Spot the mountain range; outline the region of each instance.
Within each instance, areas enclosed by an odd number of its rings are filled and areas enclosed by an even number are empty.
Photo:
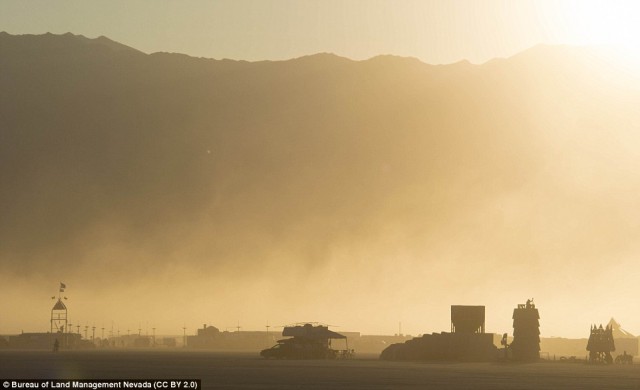
[[[0,35],[0,268],[7,278],[59,276],[61,266],[69,277],[90,271],[99,283],[128,283],[137,268],[173,272],[178,266],[200,275],[257,280],[276,279],[294,287],[305,274],[305,291],[327,286],[313,275],[335,278],[343,271],[353,276],[356,288],[379,286],[378,300],[392,289],[400,300],[415,295],[419,282],[461,291],[461,301],[510,274],[508,286],[578,288],[572,277],[598,280],[601,261],[630,261],[640,250],[640,148],[640,83],[635,75],[595,49],[564,46],[537,46],[514,56],[477,65],[464,61],[446,65],[430,65],[413,58],[381,56],[358,62],[327,53],[281,61],[253,62],[196,58],[174,53],[144,53],[104,37],[90,39],[74,34]],[[273,293],[286,301],[285,289]]]

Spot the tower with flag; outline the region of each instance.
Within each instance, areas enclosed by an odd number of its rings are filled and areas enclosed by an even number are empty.
[[[51,330],[50,330],[52,334],[57,333],[63,335],[67,332],[68,320],[68,313],[67,308],[62,299],[66,300],[67,298],[62,296],[62,293],[65,291],[66,287],[65,283],[60,282],[59,294],[58,295],[57,300],[53,307],[51,311]],[[51,299],[57,299],[54,295]]]

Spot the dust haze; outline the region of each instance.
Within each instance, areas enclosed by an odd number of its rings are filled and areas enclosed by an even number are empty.
[[[0,305],[3,311],[22,313],[4,320],[0,333],[46,330],[51,301],[59,282],[66,282],[70,322],[121,329],[158,328],[158,334],[174,334],[209,323],[222,329],[239,325],[248,330],[300,321],[320,321],[369,334],[396,333],[400,320],[406,333],[415,334],[447,329],[450,304],[487,305],[487,331],[506,332],[511,328],[511,308],[525,298],[535,297],[541,312],[543,336],[585,337],[586,324],[613,316],[631,331],[640,329],[640,319],[633,311],[640,239],[640,110],[638,75],[616,65],[601,49],[540,45],[510,58],[474,65],[467,62],[434,66],[409,58],[382,56],[359,62],[326,53],[273,63],[215,60],[163,53],[146,54],[106,38],[90,39],[73,35],[12,36],[3,32],[0,38],[0,282],[9,295]],[[614,294],[622,286],[630,294]]]

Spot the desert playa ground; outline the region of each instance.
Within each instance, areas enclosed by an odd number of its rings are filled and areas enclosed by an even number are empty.
[[[591,366],[582,363],[546,362],[531,364],[390,362],[377,360],[375,356],[366,356],[346,361],[319,361],[263,360],[255,354],[230,354],[208,352],[168,351],[96,351],[84,352],[66,351],[56,354],[44,351],[0,351],[0,378],[51,379],[201,379],[203,388],[216,389],[640,389],[640,365]]]

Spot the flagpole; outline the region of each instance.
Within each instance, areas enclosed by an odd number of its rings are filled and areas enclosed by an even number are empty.
[[[62,299],[61,294],[65,290],[66,286],[64,283],[60,282],[59,294],[58,297],[60,301],[61,297]]]

